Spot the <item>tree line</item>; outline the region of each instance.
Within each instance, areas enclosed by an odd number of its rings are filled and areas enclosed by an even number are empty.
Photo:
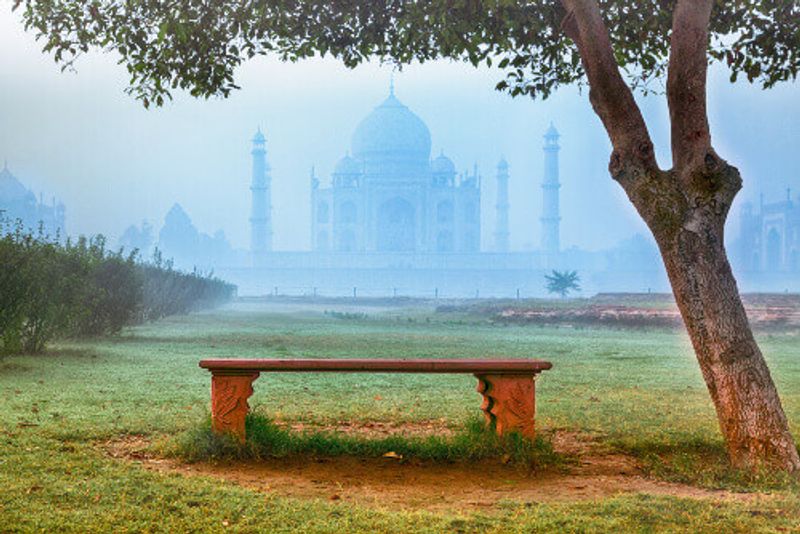
[[[15,228],[4,228],[0,240],[0,354],[41,352],[47,343],[55,338],[82,338],[117,334],[126,326],[215,306],[232,298],[237,290],[234,286],[208,274],[198,272],[186,273],[174,269],[171,261],[164,261],[158,250],[151,261],[141,261],[136,250],[129,252],[108,250],[104,236],[86,237],[63,241],[39,233],[31,233],[18,224]]]

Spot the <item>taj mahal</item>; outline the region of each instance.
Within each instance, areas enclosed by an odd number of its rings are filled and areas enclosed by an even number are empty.
[[[510,251],[509,196],[510,164],[500,155],[491,179],[496,180],[492,242],[482,243],[482,177],[476,166],[470,171],[457,172],[456,164],[444,153],[432,154],[431,133],[424,121],[398,99],[392,83],[387,97],[361,120],[350,138],[350,150],[340,158],[328,179],[316,175],[313,168],[310,175],[311,251],[274,251],[272,245],[272,173],[267,157],[267,139],[259,129],[252,140],[251,216],[251,270],[228,274],[242,286],[259,285],[254,292],[268,292],[272,287],[337,288],[340,292],[361,290],[379,292],[399,288],[408,293],[452,294],[530,292],[546,270],[578,261],[583,265],[592,260],[587,256],[577,257],[560,249],[559,166],[560,135],[553,124],[543,134],[544,166],[542,178],[542,243],[537,251]]]
[[[397,99],[392,90],[387,99],[362,120],[352,136],[351,155],[345,155],[336,165],[330,187],[322,188],[316,178],[312,178],[312,226],[313,248],[317,251],[404,253],[431,253],[476,252],[480,251],[480,177],[476,174],[457,176],[454,163],[443,153],[431,161],[431,135],[425,123]],[[503,209],[508,210],[507,200]]]
[[[360,122],[351,138],[351,150],[339,160],[327,186],[311,171],[312,250],[321,253],[377,253],[387,255],[475,254],[485,248],[502,253],[509,252],[509,204],[508,193],[509,165],[502,157],[496,165],[497,194],[494,242],[488,248],[481,245],[481,179],[476,166],[472,172],[457,173],[455,163],[442,152],[431,159],[431,134],[426,124],[396,97],[392,83],[387,98]],[[266,140],[260,129],[253,139],[251,249],[256,265],[268,265],[272,249],[271,178],[269,165],[266,160]],[[559,253],[558,142],[559,134],[552,124],[545,136],[546,165],[544,183],[543,249],[552,256]]]
[[[607,291],[668,292],[669,287],[658,252],[652,241],[638,234],[611,249],[592,251],[563,247],[560,237],[561,222],[559,160],[562,138],[552,122],[542,135],[543,165],[541,176],[518,177],[540,183],[541,198],[521,201],[516,209],[532,209],[530,202],[540,202],[540,233],[535,250],[510,250],[509,184],[513,178],[513,166],[500,155],[489,177],[481,174],[476,166],[470,171],[457,172],[458,165],[443,152],[432,154],[432,136],[427,124],[398,98],[392,83],[385,99],[365,115],[351,135],[348,151],[341,156],[330,176],[317,176],[312,167],[309,179],[311,251],[273,251],[272,174],[268,161],[266,136],[259,130],[252,139],[250,154],[252,161],[249,266],[217,270],[248,294],[283,294],[465,296],[527,297],[544,295],[543,275],[553,269],[579,270],[585,294]],[[797,252],[794,206],[790,198],[785,205],[763,207],[764,216],[756,221],[746,206],[742,218],[742,238],[731,247],[745,288],[780,288],[796,286]],[[493,199],[482,198],[485,180],[494,180]],[[493,230],[487,243],[482,240],[482,226]],[[776,229],[779,221],[786,221],[786,230]]]

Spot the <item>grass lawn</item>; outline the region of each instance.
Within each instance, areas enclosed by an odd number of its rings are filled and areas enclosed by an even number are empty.
[[[419,309],[375,309],[333,316],[297,303],[282,309],[239,303],[222,310],[173,318],[129,330],[119,338],[55,344],[44,356],[12,356],[0,361],[0,531],[205,531],[410,532],[620,531],[771,532],[780,529],[800,532],[800,500],[797,483],[770,476],[749,477],[727,470],[715,414],[685,335],[667,330],[635,331],[496,325],[482,320]],[[109,457],[98,444],[131,434],[165,444],[202,426],[208,416],[210,374],[196,367],[202,357],[252,357],[474,358],[492,357],[544,357],[555,364],[537,383],[537,425],[545,436],[564,431],[588,437],[613,451],[635,457],[651,477],[703,487],[770,494],[766,497],[722,500],[630,493],[589,500],[538,502],[507,501],[488,510],[428,511],[289,497],[278,492],[258,491],[213,476],[188,477],[145,469],[135,463]],[[475,417],[480,403],[471,375],[261,374],[250,402],[255,412],[285,423],[319,426],[373,422],[420,424],[432,421],[456,429]],[[760,338],[796,437],[800,435],[800,337],[795,333],[768,333]]]

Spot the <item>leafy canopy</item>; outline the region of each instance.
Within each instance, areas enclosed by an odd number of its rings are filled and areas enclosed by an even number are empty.
[[[498,67],[506,74],[496,87],[516,95],[546,98],[558,86],[586,81],[575,44],[559,28],[566,14],[559,0],[303,0],[14,0],[14,8],[21,11],[27,29],[33,30],[63,68],[70,68],[78,56],[93,48],[116,52],[131,76],[128,91],[146,105],[163,103],[175,89],[183,89],[198,97],[227,96],[236,88],[235,69],[244,61],[259,55],[273,54],[286,62],[330,54],[351,68],[373,57],[400,65],[443,58]],[[767,88],[785,80],[796,79],[800,65],[800,4],[795,0],[717,0],[711,21],[710,60],[725,62],[734,80],[740,75]],[[648,92],[666,71],[674,0],[599,0],[614,46],[615,56],[633,86]]]

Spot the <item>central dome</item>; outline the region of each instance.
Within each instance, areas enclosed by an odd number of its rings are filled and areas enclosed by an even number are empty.
[[[367,160],[390,159],[410,160],[426,162],[430,159],[431,139],[429,130],[423,121],[397,99],[392,91],[386,100],[362,120],[354,132],[351,143],[353,156],[359,159]]]

